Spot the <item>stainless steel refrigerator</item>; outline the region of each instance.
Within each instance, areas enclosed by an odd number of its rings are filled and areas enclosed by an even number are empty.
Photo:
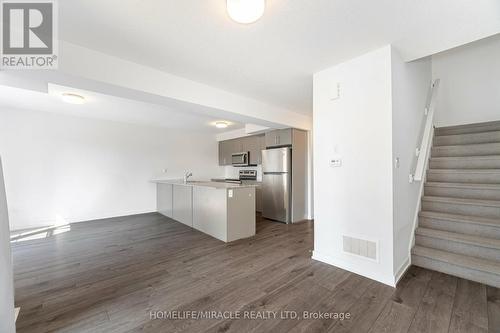
[[[263,211],[262,213],[263,217],[287,223],[291,223],[291,205],[292,193],[291,189],[292,175],[291,148],[287,147],[283,148],[268,149],[262,151],[262,164],[263,178],[262,193]]]

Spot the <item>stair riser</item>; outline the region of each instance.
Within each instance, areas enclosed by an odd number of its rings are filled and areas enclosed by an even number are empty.
[[[500,288],[500,276],[495,274],[475,270],[466,268],[452,264],[428,258],[415,255],[412,255],[412,264],[416,266],[460,277],[466,279],[474,281],[495,287]]]
[[[436,128],[435,133],[436,136],[449,135],[470,134],[473,133],[490,132],[495,131],[500,131],[500,123],[497,122],[488,124],[480,125],[475,125],[463,127],[441,128]]]
[[[490,200],[500,200],[500,190],[477,189],[454,188],[450,187],[425,186],[425,190],[424,191],[426,196],[452,197],[453,198],[475,199]]]
[[[494,144],[488,144],[473,146],[440,146],[432,148],[432,157],[450,157],[473,156],[496,155],[500,155],[500,143],[496,143]]]
[[[472,224],[433,218],[421,217],[419,219],[419,226],[421,227],[439,230],[452,232],[476,236],[500,239],[500,223],[498,227],[485,225]]]
[[[500,142],[500,130],[495,132],[486,132],[482,133],[466,134],[447,136],[434,136],[434,145],[436,146],[457,145],[472,144],[489,143]]]
[[[428,201],[422,201],[422,210],[438,212],[461,215],[474,216],[484,217],[491,218],[500,218],[500,207],[496,207],[462,204],[448,203]]]
[[[430,168],[435,169],[500,169],[500,159],[476,159],[472,158],[469,160],[448,160],[430,159]]]
[[[420,235],[417,234],[415,238],[415,244],[421,246],[440,250],[463,255],[480,258],[496,261],[500,261],[500,249],[495,249],[489,248],[468,244],[436,238]]]
[[[463,183],[469,183],[492,184],[500,184],[500,173],[456,173],[452,172],[446,173],[440,173],[429,171],[427,177],[427,181],[434,182],[440,182]]]

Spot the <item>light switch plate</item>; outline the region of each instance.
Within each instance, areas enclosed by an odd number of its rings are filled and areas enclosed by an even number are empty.
[[[333,85],[332,86],[330,92],[330,100],[336,100],[340,98],[340,82],[339,84],[338,82]]]
[[[394,162],[394,166],[397,170],[400,166],[400,158],[398,157],[396,157]]]
[[[340,158],[334,158],[330,159],[329,163],[331,167],[341,167],[342,165],[342,159]]]
[[[233,197],[233,190],[228,190],[228,197],[231,198]]]

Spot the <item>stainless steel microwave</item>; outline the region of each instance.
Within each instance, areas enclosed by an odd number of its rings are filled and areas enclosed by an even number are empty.
[[[239,153],[233,153],[232,156],[232,163],[230,163],[234,166],[248,166],[249,164],[249,152],[241,152]]]

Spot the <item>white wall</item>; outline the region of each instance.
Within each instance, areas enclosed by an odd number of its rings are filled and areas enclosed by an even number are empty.
[[[314,182],[315,239],[314,258],[391,285],[395,284],[410,262],[409,249],[412,238],[414,218],[420,198],[420,184],[409,184],[409,175],[414,164],[415,150],[419,138],[427,92],[431,81],[431,60],[427,59],[406,63],[396,49],[387,46],[318,73],[314,77]],[[379,246],[379,257],[377,262],[343,252],[343,235],[378,242]],[[329,164],[330,159],[342,159],[342,166],[333,168]],[[340,86],[340,98],[334,98],[338,82]],[[399,164],[394,163],[399,158]]]
[[[2,162],[0,158],[0,332],[5,333],[11,333],[15,332],[14,317],[14,298],[13,275],[12,261],[10,245],[10,238],[9,223],[6,198],[4,187],[4,182],[2,170]]]
[[[419,141],[421,129],[424,119],[424,109],[428,91],[431,81],[431,62],[429,58],[408,63],[404,62],[397,50],[393,49],[392,56],[392,95],[393,113],[392,117],[393,129],[392,147],[393,151],[393,162],[395,166],[396,157],[399,159],[399,167],[395,168],[393,173],[394,243],[394,273],[397,279],[410,264],[410,254],[409,249],[413,236],[414,219],[420,198],[421,183],[409,183],[409,174],[413,173],[415,158],[415,148],[420,145]]]
[[[313,258],[363,275],[390,285],[394,285],[393,268],[393,249],[392,128],[391,73],[391,47],[385,47],[318,73],[314,74],[314,189],[315,241]],[[342,235],[347,235],[379,242],[379,262],[343,253],[342,242]],[[330,100],[331,92],[336,90],[336,83],[341,83],[341,97],[337,100]],[[329,159],[341,157],[344,164],[339,168],[330,168]]]
[[[435,120],[436,126],[447,126],[489,121],[500,120],[500,35],[492,37],[435,55],[432,59],[432,67],[433,77],[441,79],[439,90]]]
[[[156,207],[155,185],[148,181],[154,177],[161,176],[176,178],[181,176],[186,169],[192,171],[195,178],[203,179],[223,176],[224,172],[218,165],[217,143],[213,134],[177,131],[163,128],[127,124],[109,121],[60,115],[36,111],[14,110],[0,110],[0,153],[3,157],[7,196],[9,200],[10,223],[13,230],[32,227],[52,225],[57,221],[71,222],[155,211]],[[161,174],[164,168],[169,169],[166,175]]]

